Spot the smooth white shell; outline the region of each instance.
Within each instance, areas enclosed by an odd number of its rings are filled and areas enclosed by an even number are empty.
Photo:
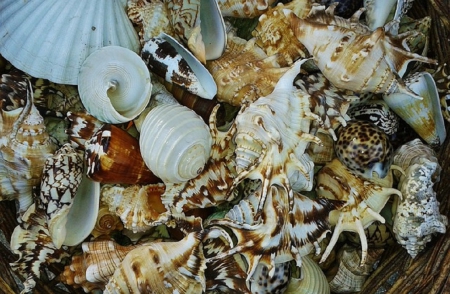
[[[80,70],[78,82],[78,88],[82,102],[89,113],[101,121],[114,124],[127,122],[137,117],[145,108],[150,100],[152,86],[149,72],[146,65],[136,53],[128,49],[117,46],[108,46],[100,49],[90,55],[83,64]]]
[[[71,0],[67,1],[51,0],[44,1],[32,0],[25,1],[3,0],[0,3],[0,53],[17,68],[35,77],[48,79],[56,83],[77,85],[78,71],[86,57],[96,50],[104,46],[116,45],[128,48],[136,52],[139,52],[139,42],[137,34],[126,14],[124,1],[116,0],[112,1],[108,0]]]
[[[148,113],[141,127],[140,143],[140,147],[144,161],[152,172],[166,183],[184,182],[197,176],[203,169],[209,158],[212,144],[212,138],[208,127],[201,118],[192,110],[184,106],[175,104],[166,104],[157,106]]]

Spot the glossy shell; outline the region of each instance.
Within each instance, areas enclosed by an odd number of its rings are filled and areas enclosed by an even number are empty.
[[[0,17],[3,21],[0,31],[0,53],[16,67],[35,77],[48,79],[56,83],[77,85],[78,73],[83,62],[90,54],[101,47],[115,45],[127,48],[135,52],[139,50],[139,38],[126,14],[124,2],[119,0],[109,1],[102,0],[93,2],[89,0],[64,2],[56,0],[43,2],[39,1],[2,1],[0,8]],[[54,27],[61,28],[55,31]]]
[[[147,115],[142,125],[140,139],[139,138],[140,149],[144,150],[142,155],[145,162],[152,172],[165,182],[172,182],[174,183],[186,181],[195,177],[202,171],[210,155],[212,140],[208,127],[200,117],[193,111],[186,107],[179,105],[168,105],[155,106]],[[182,121],[182,126],[178,123]]]
[[[117,46],[109,46],[99,49],[88,56],[81,66],[78,78],[78,88],[82,102],[89,113],[103,122],[116,124],[130,121],[139,115],[147,105],[150,100],[151,90],[152,86],[149,72],[145,64],[136,53],[128,49]]]

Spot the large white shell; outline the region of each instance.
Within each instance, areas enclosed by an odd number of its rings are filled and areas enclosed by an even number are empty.
[[[101,121],[109,123],[121,123],[129,121],[138,116],[145,108],[150,100],[152,86],[149,72],[146,65],[136,53],[128,49],[117,46],[108,46],[100,49],[91,54],[85,61],[80,70],[78,81],[78,87],[81,99],[88,112]]]
[[[0,53],[16,67],[35,77],[48,79],[56,83],[76,85],[80,67],[86,57],[99,48],[110,45],[116,45],[128,48],[136,52],[139,52],[139,42],[137,34],[126,14],[124,1],[117,0],[113,1],[105,0],[92,1],[88,0],[78,0],[64,1],[54,0],[44,1],[32,0],[28,1],[2,0],[0,4],[0,18],[2,22],[0,28]]]
[[[212,138],[209,129],[200,116],[185,106],[172,104],[168,104],[155,107],[148,113],[141,127],[140,143],[140,147],[145,162],[151,171],[166,183],[170,182],[174,183],[186,181],[195,177],[202,171],[209,158],[212,144]]]

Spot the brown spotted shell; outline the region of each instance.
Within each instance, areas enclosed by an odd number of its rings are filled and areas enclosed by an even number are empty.
[[[393,161],[393,147],[387,135],[377,126],[369,122],[352,120],[348,122],[346,126],[341,128],[338,132],[338,140],[335,142],[334,149],[338,158],[342,162],[354,173],[368,179],[373,178],[373,172],[376,172],[381,179],[386,176]]]

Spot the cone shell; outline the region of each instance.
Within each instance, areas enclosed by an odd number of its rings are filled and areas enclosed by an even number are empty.
[[[116,124],[130,121],[139,115],[145,108],[150,100],[152,84],[151,85],[150,74],[145,64],[136,53],[128,49],[117,46],[109,46],[99,49],[88,56],[81,66],[78,81],[78,88],[82,102],[89,113],[103,122]]]
[[[160,182],[160,179],[148,169],[141,154],[139,146],[139,141],[128,133],[114,125],[106,124],[95,133],[85,144],[85,161],[87,166],[86,175],[92,180],[103,183],[122,184],[147,184]]]
[[[206,268],[206,262],[201,245],[201,240],[199,234],[194,232],[189,234],[183,239],[177,242],[155,242],[141,246],[129,252],[116,270],[106,286],[104,293],[140,293],[152,291],[156,293],[166,294],[177,293],[200,293],[205,290],[206,284],[204,272]]]
[[[131,23],[126,15],[124,1],[118,0],[110,1],[106,0],[94,1],[87,0],[63,2],[57,0],[45,1],[18,1],[10,0],[0,2],[0,16],[2,23],[0,30],[0,53],[16,67],[33,76],[50,80],[56,83],[77,85],[78,73],[82,63],[92,52],[104,46],[116,45],[127,48],[135,52],[139,51],[139,42],[138,37]]]
[[[155,107],[148,113],[142,125],[139,142],[141,150],[145,150],[142,155],[145,162],[152,172],[165,182],[170,182],[174,183],[186,181],[195,177],[202,171],[210,155],[212,139],[208,126],[204,122],[195,112],[186,107],[179,105],[174,105],[168,104]]]

